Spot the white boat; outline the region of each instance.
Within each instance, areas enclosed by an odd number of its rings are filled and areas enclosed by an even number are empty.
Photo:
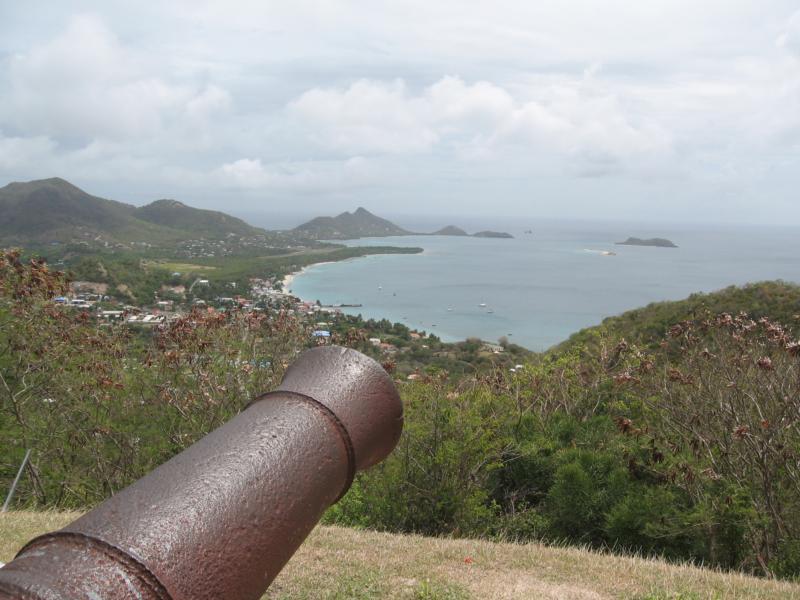
[[[478,306],[482,308],[486,307],[488,305],[485,303],[480,303]]]

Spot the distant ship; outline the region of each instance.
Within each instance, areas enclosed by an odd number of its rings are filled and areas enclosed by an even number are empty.
[[[487,305],[486,303],[480,303],[478,306],[483,308],[484,307],[488,306]]]

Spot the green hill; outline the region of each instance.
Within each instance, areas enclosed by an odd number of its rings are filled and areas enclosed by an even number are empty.
[[[99,234],[105,234],[113,238],[136,236],[151,237],[159,232],[157,226],[134,220],[135,206],[93,196],[60,178],[52,178],[22,183],[14,182],[0,189],[0,211],[3,215],[0,225],[0,238],[14,242],[37,241],[65,241],[75,238],[83,238]]]
[[[222,238],[231,233],[244,236],[264,234],[264,230],[249,225],[242,220],[218,211],[198,209],[190,207],[176,200],[168,199],[162,199],[136,209],[134,215],[138,219],[157,225],[184,231],[191,235],[218,238]]]
[[[59,177],[35,181],[11,183],[0,189],[0,242],[6,245],[76,241],[100,239],[111,242],[142,241],[152,243],[171,242],[199,237],[223,238],[232,233],[238,235],[256,235],[266,233],[260,229],[248,225],[241,220],[219,212],[192,208],[174,200],[160,200],[139,208],[128,204],[93,196]]]
[[[293,231],[312,238],[332,240],[337,239],[351,239],[365,237],[376,237],[410,235],[410,232],[385,219],[376,216],[360,206],[356,211],[342,213],[335,217],[317,217],[297,227]]]
[[[710,293],[696,293],[683,300],[652,303],[646,306],[604,319],[600,325],[584,329],[574,334],[567,340],[552,350],[556,351],[565,350],[576,345],[588,343],[599,333],[606,333],[612,337],[625,339],[629,342],[646,345],[654,345],[662,340],[671,326],[682,321],[702,316],[707,311],[714,314],[723,313],[736,314],[743,311],[755,318],[768,317],[784,325],[796,333],[800,330],[800,286],[782,281],[771,281],[747,284],[743,286],[733,286]]]

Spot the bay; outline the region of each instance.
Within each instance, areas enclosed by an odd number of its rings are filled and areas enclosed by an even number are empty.
[[[667,226],[657,224],[553,221],[533,224],[529,234],[519,224],[504,228],[516,237],[512,239],[433,236],[411,236],[350,240],[349,245],[420,246],[425,252],[414,255],[375,255],[337,263],[313,265],[294,277],[291,292],[306,300],[319,300],[324,304],[363,304],[345,311],[369,318],[384,318],[435,334],[447,342],[473,337],[495,342],[500,336],[533,350],[542,350],[562,341],[580,329],[600,323],[603,318],[656,301],[682,299],[695,292],[717,290],[730,285],[774,279],[800,282],[800,228],[689,225]],[[678,248],[623,246],[613,243],[630,237],[665,237],[678,244]]]

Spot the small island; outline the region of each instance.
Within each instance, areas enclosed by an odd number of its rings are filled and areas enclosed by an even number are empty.
[[[645,246],[652,247],[677,248],[678,246],[668,239],[660,238],[653,238],[645,239],[634,237],[628,237],[628,239],[622,242],[616,242],[617,245]]]
[[[474,234],[473,233],[473,237],[484,238],[494,238],[513,239],[513,236],[510,234],[505,232],[485,231],[481,231]]]
[[[445,236],[451,236],[487,238],[502,238],[506,239],[513,238],[511,234],[503,232],[488,231],[482,231],[472,234],[467,233],[465,230],[453,225],[449,225],[431,234],[419,234],[422,235]]]

